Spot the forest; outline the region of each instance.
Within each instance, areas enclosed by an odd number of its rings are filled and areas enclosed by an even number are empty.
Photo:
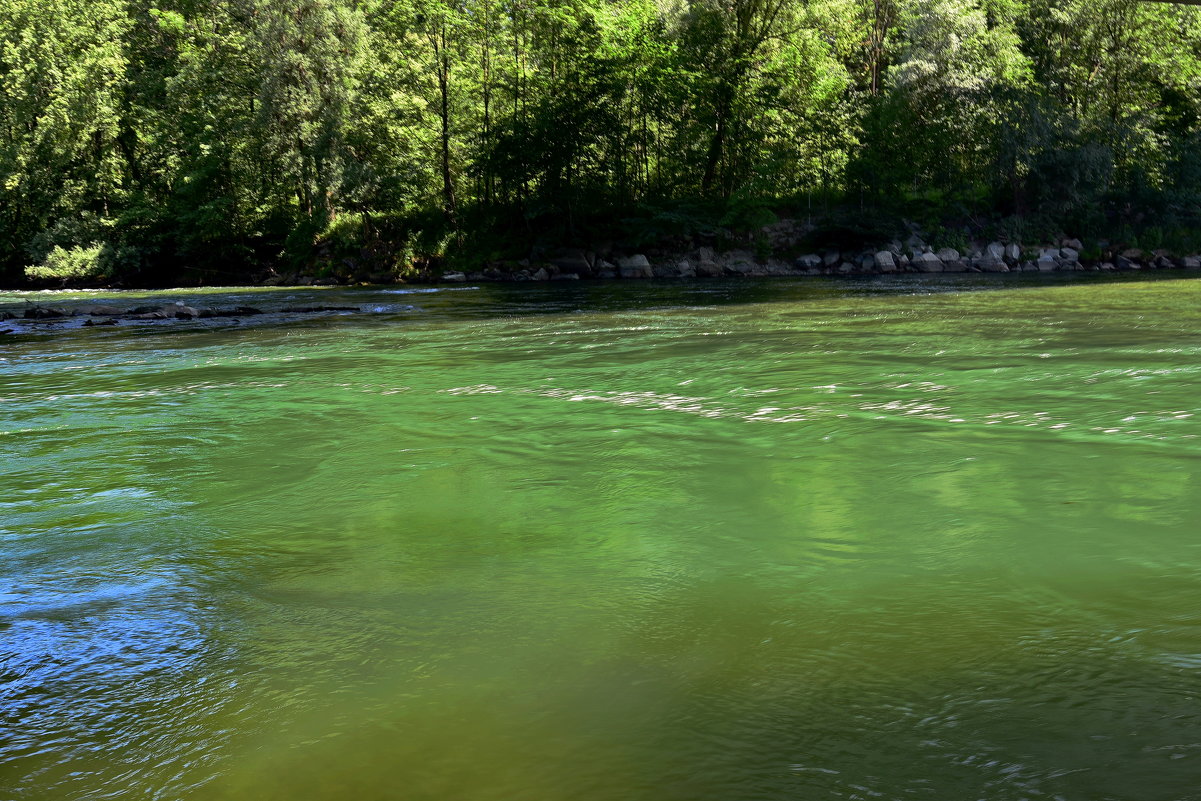
[[[1022,242],[1063,235],[1181,251],[1201,249],[1201,7],[1134,0],[193,0],[0,0],[0,285],[51,276],[163,285],[184,280],[216,281],[276,268],[337,271],[343,263],[398,277],[420,264],[478,264],[523,258],[540,249],[605,240],[640,244],[705,232],[741,232],[788,214],[868,240],[893,237],[901,220],[916,220],[941,245],[980,235]]]

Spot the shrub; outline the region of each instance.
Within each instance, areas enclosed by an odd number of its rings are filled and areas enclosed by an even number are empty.
[[[33,280],[89,281],[108,279],[112,273],[112,262],[107,246],[100,243],[93,243],[85,247],[77,246],[66,249],[55,245],[40,264],[26,267],[25,272],[26,277]]]

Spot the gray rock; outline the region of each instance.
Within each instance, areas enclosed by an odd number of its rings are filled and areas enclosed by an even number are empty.
[[[551,277],[551,281],[577,281],[581,278],[577,273],[569,272],[562,272],[564,273],[559,273]]]
[[[696,270],[688,260],[682,260],[677,265],[677,269],[678,273],[681,278],[692,278],[696,276]]]
[[[795,261],[796,266],[801,269],[811,269],[819,267],[823,265],[824,261],[823,257],[816,254],[806,254],[797,258]]]
[[[696,266],[696,275],[704,277],[720,277],[723,273],[723,268],[717,262],[710,260],[701,260]]]
[[[1083,243],[1078,239],[1072,238],[1062,240],[1061,247],[1077,251],[1083,250]]]
[[[1135,270],[1140,269],[1140,265],[1125,255],[1119,255],[1114,260],[1115,267],[1119,270]]]
[[[549,280],[550,276],[549,272],[544,268],[540,268],[531,275],[531,279],[535,281],[545,281]]]
[[[923,272],[944,272],[944,263],[936,254],[925,252],[915,254],[911,261],[911,266],[918,271]]]
[[[462,272],[455,271],[444,273],[441,277],[443,281],[450,282],[461,283],[466,282],[466,275]]]
[[[1021,264],[1020,269],[1027,272],[1034,272],[1038,271],[1038,267],[1033,261],[1027,260]]]
[[[943,272],[953,272],[960,273],[969,271],[968,265],[958,258],[954,260],[944,260],[943,265]]]
[[[823,256],[821,266],[828,268],[836,267],[841,262],[841,253],[835,249],[830,251],[826,251]]]
[[[36,320],[61,318],[70,316],[68,312],[64,309],[53,307],[34,306],[25,310],[24,315],[24,319],[32,319]]]
[[[619,272],[622,278],[630,279],[643,278],[654,278],[654,271],[649,261],[645,255],[639,254],[624,258],[619,259]]]
[[[177,319],[189,319],[187,320],[198,318],[200,313],[197,309],[186,306],[178,306],[175,308],[174,317]]]
[[[943,262],[954,261],[959,261],[960,255],[957,250],[950,248],[942,248],[937,251],[935,255]]]
[[[113,326],[118,325],[118,320],[111,317],[100,321],[92,319],[88,319],[83,322],[83,327],[106,326]]]
[[[1079,250],[1069,247],[1065,247],[1060,250],[1060,256],[1069,261],[1075,262],[1079,260]]]
[[[1004,246],[999,242],[994,241],[988,244],[985,249],[984,255],[996,260],[1004,260]]]
[[[1179,260],[1179,267],[1187,269],[1201,269],[1201,257],[1195,256],[1185,256]]]
[[[1017,264],[1021,257],[1021,249],[1019,245],[1015,243],[1011,243],[1005,246],[1004,251],[1003,258],[1011,265]]]
[[[874,257],[874,266],[877,270],[887,273],[895,272],[897,268],[893,252],[886,250],[881,250],[876,253]]]
[[[1054,271],[1059,268],[1059,262],[1053,257],[1051,257],[1046,251],[1040,257],[1036,264],[1037,268],[1040,272]]]
[[[1001,258],[995,256],[987,255],[973,260],[972,266],[982,272],[999,273],[1009,272],[1009,268]]]
[[[122,315],[124,313],[122,309],[114,306],[104,305],[91,305],[82,307],[76,313],[88,316],[100,316],[113,317]]]
[[[755,275],[761,272],[761,267],[757,264],[754,254],[744,250],[734,250],[724,255],[724,263],[725,273],[731,275]]]
[[[559,273],[582,275],[589,275],[592,271],[592,263],[581,249],[573,251],[565,251],[549,260],[550,264],[558,269]]]

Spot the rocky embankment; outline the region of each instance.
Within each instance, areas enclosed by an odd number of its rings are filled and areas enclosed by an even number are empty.
[[[1163,250],[1151,251],[1095,247],[1089,257],[1079,239],[1065,239],[1056,244],[1027,249],[1015,242],[994,242],[973,245],[964,252],[950,248],[934,249],[915,234],[904,243],[895,241],[879,248],[852,250],[826,249],[789,258],[759,255],[747,249],[720,251],[708,246],[681,252],[666,251],[605,255],[583,250],[563,250],[547,258],[508,265],[496,265],[474,272],[457,271],[442,273],[440,280],[450,282],[578,280],[585,279],[649,279],[768,276],[1044,272],[1067,271],[1128,271],[1162,269],[1201,269],[1201,258],[1195,255],[1179,257]]]
[[[292,316],[334,313],[361,312],[360,307],[323,305],[305,306],[286,306],[276,311],[247,306],[213,307],[197,308],[178,302],[171,304],[147,305],[132,307],[96,304],[72,307],[29,305],[20,313],[10,310],[0,310],[0,333],[14,333],[19,327],[32,324],[50,323],[62,327],[80,327],[113,326],[126,322],[147,322],[171,320],[201,320],[221,318],[231,321],[262,315]]]

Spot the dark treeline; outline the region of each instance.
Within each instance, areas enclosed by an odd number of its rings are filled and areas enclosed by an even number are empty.
[[[353,258],[378,272],[400,271],[423,255],[475,261],[519,256],[535,246],[607,237],[646,240],[708,226],[751,226],[781,208],[862,226],[907,217],[953,237],[975,226],[1017,239],[1061,233],[1142,239],[1144,247],[1196,248],[1201,191],[1201,8],[1123,0],[404,0],[0,0],[0,280],[11,283],[25,275],[130,276],[142,282],[171,281],[185,270],[244,271],[269,266],[314,267]]]

